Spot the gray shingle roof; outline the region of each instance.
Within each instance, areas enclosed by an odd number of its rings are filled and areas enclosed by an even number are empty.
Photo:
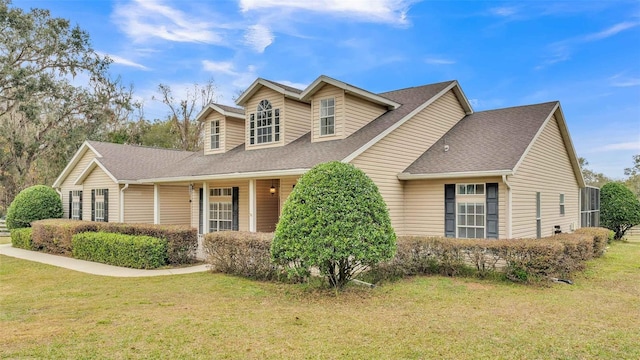
[[[549,102],[540,104],[477,112],[467,116],[460,121],[420,157],[403,172],[406,174],[434,174],[463,172],[486,171],[513,170],[538,131],[558,102]],[[444,151],[445,144],[449,147],[449,151]]]
[[[87,141],[102,157],[97,159],[118,181],[135,180],[157,177],[165,172],[167,167],[177,163],[193,155],[193,152],[157,148],[132,145],[125,145],[94,141]]]
[[[288,91],[298,94],[302,93],[302,90],[297,88],[286,85],[273,81],[266,79],[263,78],[263,80],[282,88]]]
[[[234,107],[215,103],[212,104],[226,111],[244,115],[244,109],[242,108]]]
[[[166,166],[166,171],[157,176],[148,178],[166,178],[196,176],[229,174],[249,172],[277,170],[304,169],[310,168],[319,163],[334,160],[342,160],[427,101],[451,84],[453,81],[439,83],[399,90],[378,94],[387,98],[403,104],[398,109],[388,111],[345,139],[339,140],[311,143],[310,132],[286,146],[246,151],[243,144],[232,150],[222,154],[210,155],[205,155],[201,152],[190,156],[182,161]]]

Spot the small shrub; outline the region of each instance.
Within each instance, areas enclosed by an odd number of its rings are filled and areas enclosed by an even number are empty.
[[[614,238],[618,240],[622,239],[627,230],[636,225],[640,224],[640,200],[622,183],[611,182],[602,186],[600,194],[601,198],[600,217],[600,225],[616,232]]]
[[[99,262],[112,265],[142,269],[151,269],[166,265],[167,241],[149,236],[138,236],[101,232],[85,232],[74,235],[72,240],[73,252],[74,257],[80,259]]]
[[[273,234],[269,233],[257,233],[230,231],[209,233],[205,235],[203,245],[206,256],[206,261],[212,271],[241,276],[259,280],[273,280],[278,278],[281,272],[276,265],[271,262],[270,250]]]
[[[57,192],[52,187],[41,185],[37,185],[22,190],[15,198],[9,207],[7,213],[6,224],[9,229],[13,229],[30,227],[32,222],[37,220],[55,218],[61,218],[63,214],[62,202]]]
[[[12,246],[18,248],[26,249],[28,250],[32,250],[32,228],[21,228],[17,229],[11,229],[11,238]]]
[[[593,249],[594,257],[599,257],[603,255],[606,250],[607,244],[613,240],[615,233],[611,230],[604,228],[598,228],[586,227],[575,230],[574,234],[582,234],[587,235],[593,237]]]
[[[49,253],[68,256],[72,255],[72,239],[73,235],[84,232],[94,232],[99,230],[99,223],[83,221],[60,219],[39,220],[32,224],[33,231],[32,238],[33,244],[33,249]]]

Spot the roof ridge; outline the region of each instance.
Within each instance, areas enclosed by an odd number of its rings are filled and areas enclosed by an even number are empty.
[[[292,86],[283,84],[275,81],[263,78],[260,78],[263,80],[269,82],[286,90],[295,92],[300,93],[304,92],[303,91],[303,90]]]
[[[519,105],[510,106],[502,108],[492,109],[483,110],[479,111],[475,111],[476,115],[478,113],[482,113],[500,111],[519,108],[533,107],[538,106],[546,105],[555,104],[559,103],[559,100],[554,100],[556,101],[551,101],[540,103],[533,104]]]
[[[416,89],[431,86],[443,84],[448,84],[456,81],[458,80],[450,80],[446,81],[443,81],[435,83],[432,83],[408,87],[396,89],[383,92],[375,93],[378,95],[383,96],[386,94],[402,91]]]

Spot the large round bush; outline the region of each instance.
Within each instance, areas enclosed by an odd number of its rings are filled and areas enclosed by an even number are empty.
[[[275,262],[294,270],[296,274],[307,273],[311,267],[317,267],[328,279],[331,286],[342,287],[362,268],[393,258],[396,248],[396,236],[392,227],[387,207],[374,182],[363,172],[352,165],[335,161],[318,165],[302,176],[284,205],[281,218],[277,226],[271,249],[272,258]]]
[[[636,225],[640,224],[640,202],[632,192],[625,185],[615,182],[611,182],[604,185],[601,189],[600,195],[601,199],[600,206],[600,225],[614,231],[617,240],[622,238],[627,230]]]
[[[9,207],[7,212],[6,223],[8,228],[12,229],[30,227],[31,222],[38,220],[53,218],[61,218],[63,214],[62,202],[58,194],[53,188],[42,185],[36,185],[23,190],[17,195]]]

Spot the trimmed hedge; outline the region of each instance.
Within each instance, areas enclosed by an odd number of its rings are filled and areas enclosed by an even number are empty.
[[[204,236],[203,246],[206,256],[206,261],[212,271],[241,276],[254,279],[263,280],[270,280],[279,279],[281,272],[271,261],[270,248],[273,237],[273,233],[258,233],[231,231],[209,233]]]
[[[197,230],[188,226],[168,225],[137,224],[110,223],[55,219],[37,221],[32,224],[33,229],[33,246],[35,250],[41,250],[49,253],[67,255],[72,255],[72,237],[76,234],[86,232],[102,232],[141,236],[149,236],[166,240],[167,244],[167,260],[170,265],[194,263],[198,244],[197,237]]]
[[[32,228],[21,228],[17,229],[13,229],[10,233],[12,245],[13,247],[25,249],[32,250]]]
[[[167,241],[149,236],[124,235],[122,234],[102,232],[86,232],[75,234],[72,239],[73,254],[74,258],[98,262],[113,265],[141,269],[153,269],[161,266],[166,265]]]
[[[594,240],[594,244],[593,248],[595,257],[599,257],[603,255],[606,250],[607,245],[614,240],[615,233],[611,230],[605,228],[599,227],[586,227],[577,229],[574,233],[577,234],[584,234],[589,236],[593,236]]]

